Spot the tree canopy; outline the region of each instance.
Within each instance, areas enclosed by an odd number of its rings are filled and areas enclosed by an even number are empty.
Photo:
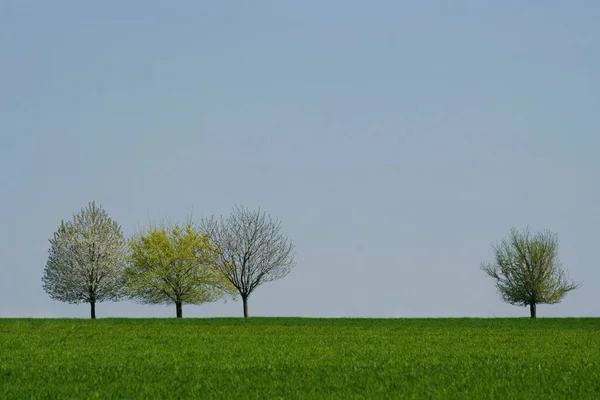
[[[295,265],[294,258],[294,247],[292,243],[281,231],[281,223],[266,213],[259,210],[251,210],[242,206],[237,206],[229,217],[217,219],[213,217],[203,220],[201,225],[204,232],[208,234],[216,250],[216,267],[219,273],[237,289],[243,301],[244,317],[248,317],[248,299],[251,293],[261,284],[285,277]]]
[[[50,242],[49,256],[44,271],[42,279],[44,289],[52,299],[75,304],[84,303],[89,303],[91,308],[91,317],[95,318],[95,304],[104,301],[117,301],[124,297],[126,288],[123,275],[127,245],[119,225],[111,219],[103,208],[92,202],[73,217],[73,221],[62,221]]]
[[[130,242],[131,251],[128,257],[128,264],[126,275],[131,297],[143,303],[152,304],[176,304],[176,317],[182,318],[182,304],[198,304],[215,301],[233,292],[233,288],[222,276],[215,267],[216,253],[207,234],[200,233],[190,222],[184,225],[176,224],[169,226],[151,226],[148,230],[133,237]]]
[[[524,306],[529,305],[531,318],[536,318],[536,304],[552,304],[559,303],[567,293],[579,287],[578,283],[569,281],[559,259],[558,252],[558,235],[549,231],[545,231],[532,234],[528,228],[522,231],[513,228],[508,236],[493,247],[495,258],[495,263],[483,263],[481,267],[495,281],[496,287],[503,300],[510,304]]]

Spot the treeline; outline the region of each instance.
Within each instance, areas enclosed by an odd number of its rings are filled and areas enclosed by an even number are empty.
[[[104,209],[93,202],[73,216],[73,221],[62,221],[50,242],[49,255],[43,275],[43,287],[52,299],[75,304],[90,303],[91,318],[96,318],[96,303],[129,299],[146,304],[174,304],[177,318],[183,318],[183,304],[199,304],[216,301],[225,297],[242,297],[244,317],[248,317],[248,299],[255,289],[264,283],[285,277],[295,265],[293,244],[281,231],[280,222],[261,210],[252,210],[242,206],[236,207],[228,217],[211,217],[196,223],[191,220],[181,223],[165,223],[151,224],[127,240],[118,223],[110,218]]]
[[[111,219],[103,208],[92,202],[67,222],[62,221],[50,244],[49,256],[42,279],[44,289],[52,299],[76,304],[90,303],[91,318],[96,318],[95,303],[130,299],[146,304],[175,304],[177,318],[183,318],[183,304],[199,304],[229,297],[242,299],[244,317],[248,317],[248,299],[255,289],[261,284],[285,277],[295,265],[293,244],[281,231],[281,223],[264,212],[239,206],[227,217],[209,217],[198,222],[151,224],[129,239],[125,238],[119,225]],[[493,279],[503,301],[517,306],[529,306],[531,318],[537,318],[536,304],[557,304],[569,292],[580,286],[568,279],[558,257],[558,235],[548,231],[532,234],[528,228],[520,231],[513,228],[508,236],[494,246],[494,262],[480,265],[484,272]]]

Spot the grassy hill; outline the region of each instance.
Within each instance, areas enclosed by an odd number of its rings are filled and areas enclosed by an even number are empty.
[[[336,319],[253,318],[249,319],[118,319],[78,320],[0,319],[0,398],[230,398],[485,398],[600,398],[600,319]]]

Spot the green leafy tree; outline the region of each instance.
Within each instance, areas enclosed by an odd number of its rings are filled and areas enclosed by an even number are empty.
[[[510,304],[522,306],[530,306],[530,318],[536,318],[536,304],[555,304],[560,302],[567,293],[579,287],[579,284],[568,280],[565,272],[562,268],[558,255],[558,235],[548,231],[531,234],[528,228],[522,231],[513,228],[508,236],[493,247],[495,256],[495,263],[483,263],[481,269],[494,279],[498,291],[504,301]]]
[[[89,303],[91,310],[91,318],[96,319],[95,305],[100,302],[109,301],[117,301],[126,295],[126,287],[124,279],[125,257],[127,245],[119,225],[111,219],[103,208],[92,202],[78,214],[73,216],[73,221],[62,221],[50,242],[49,256],[44,271],[42,279],[44,289],[52,299],[74,304]]]
[[[215,301],[231,293],[233,289],[214,268],[215,252],[207,235],[201,233],[190,224],[182,225],[176,224],[172,226],[153,226],[131,239],[126,274],[131,297],[145,304],[175,304],[177,318],[182,318],[183,314],[182,308],[183,304],[198,304]]]

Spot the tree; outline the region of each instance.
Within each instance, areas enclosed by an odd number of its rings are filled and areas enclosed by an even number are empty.
[[[530,306],[530,318],[536,318],[536,304],[555,304],[560,302],[567,293],[579,287],[578,283],[568,281],[566,274],[562,268],[558,255],[558,235],[548,231],[531,234],[528,228],[522,231],[512,228],[510,234],[500,242],[493,246],[495,257],[495,264],[485,263],[481,265],[482,270],[495,280],[496,287],[503,300],[511,305]]]
[[[91,310],[91,318],[96,319],[95,304],[105,301],[117,301],[125,296],[125,285],[123,272],[125,265],[126,242],[118,224],[110,218],[104,209],[93,202],[73,217],[73,221],[62,221],[50,242],[49,256],[42,278],[44,289],[52,299],[74,304],[89,303]]]
[[[215,253],[207,235],[201,233],[189,223],[185,225],[175,224],[171,226],[154,226],[134,237],[130,242],[131,251],[128,257],[128,266],[126,272],[131,297],[147,304],[171,304],[175,302],[177,318],[182,318],[183,314],[182,309],[183,304],[198,304],[215,301],[221,298],[226,294],[234,294],[234,289],[218,273],[214,267]]]
[[[294,258],[294,247],[291,241],[281,233],[281,223],[260,210],[251,210],[241,206],[237,206],[228,218],[217,218],[204,219],[201,224],[202,229],[209,235],[217,251],[217,269],[223,277],[235,287],[242,298],[244,317],[248,318],[248,299],[252,292],[261,284],[285,277],[295,265]]]

